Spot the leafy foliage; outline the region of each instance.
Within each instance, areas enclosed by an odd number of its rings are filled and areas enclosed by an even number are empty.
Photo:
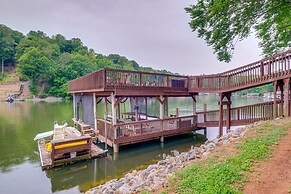
[[[19,64],[18,69],[20,73],[24,76],[24,79],[29,80],[36,81],[41,78],[44,79],[49,75],[50,68],[50,64],[51,62],[49,58],[45,56],[43,52],[40,50],[36,48],[32,47],[24,54],[19,58]]]
[[[141,67],[138,63],[123,56],[117,54],[113,54],[106,56],[97,53],[92,49],[88,49],[88,47],[84,46],[81,40],[77,38],[67,39],[60,34],[55,35],[51,37],[47,36],[43,31],[30,31],[26,36],[3,25],[0,25],[0,44],[1,51],[5,51],[0,57],[5,54],[5,58],[16,58],[19,64],[17,69],[22,80],[31,80],[33,84],[30,88],[31,92],[35,95],[46,96],[47,94],[62,97],[69,97],[67,89],[68,81],[92,72],[102,68],[109,68],[131,70],[139,70],[153,72],[158,72],[171,73],[164,70],[160,72],[149,67]],[[46,86],[42,94],[39,94],[41,84]],[[3,42],[4,41],[8,42],[7,44]]]
[[[242,40],[249,36],[253,28],[254,29],[258,38],[261,39],[259,46],[263,48],[263,53],[267,55],[273,55],[285,49],[290,49],[291,45],[291,41],[290,37],[291,33],[291,4],[290,0],[282,0],[278,1],[272,0],[203,0],[198,0],[197,4],[189,7],[185,8],[186,12],[190,14],[191,18],[190,27],[198,33],[198,37],[204,39],[208,45],[212,47],[219,60],[229,62],[231,58],[234,48],[237,42]]]
[[[3,64],[2,64],[4,67],[4,63],[8,62],[13,63],[15,62],[15,58],[14,57],[16,50],[16,46],[21,40],[24,37],[23,34],[17,31],[14,31],[6,26],[1,24],[0,27],[0,61],[2,62],[3,59]]]
[[[268,93],[273,92],[274,89],[272,84],[268,84],[266,85],[255,87],[245,90],[238,91],[237,94],[242,95],[246,95],[250,93],[257,93],[261,95],[265,93]]]

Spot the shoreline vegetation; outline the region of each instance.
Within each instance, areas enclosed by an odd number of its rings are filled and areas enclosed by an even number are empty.
[[[207,141],[199,147],[193,147],[187,152],[180,153],[175,150],[172,151],[173,155],[168,155],[162,160],[155,164],[149,165],[146,169],[140,170],[135,170],[126,174],[123,178],[110,180],[104,184],[91,189],[85,194],[114,193],[207,193],[240,193],[244,190],[244,185],[249,179],[254,172],[253,168],[263,161],[267,161],[283,136],[287,135],[287,130],[291,128],[290,118],[284,119],[278,118],[273,120],[256,122],[256,123],[243,127],[239,127],[222,136],[222,137]],[[287,187],[285,192],[289,192]]]
[[[157,70],[150,67],[144,67],[139,65],[136,61],[127,59],[126,57],[115,54],[103,55],[84,45],[80,38],[76,38],[66,39],[63,35],[59,34],[48,37],[44,31],[31,31],[25,35],[2,24],[0,24],[0,31],[2,42],[2,49],[0,51],[1,68],[0,77],[0,84],[15,78],[19,79],[21,81],[31,81],[29,88],[30,92],[34,95],[39,96],[72,97],[68,93],[67,85],[69,81],[103,68],[143,71],[146,72],[173,73],[166,70]],[[9,76],[11,68],[15,76]]]

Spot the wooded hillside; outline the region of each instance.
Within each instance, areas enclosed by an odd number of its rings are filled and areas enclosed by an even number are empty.
[[[36,95],[40,95],[44,97],[48,95],[64,97],[68,97],[67,88],[68,81],[84,75],[102,68],[109,68],[129,70],[137,70],[151,72],[158,72],[171,73],[165,70],[160,71],[147,67],[140,66],[136,61],[127,59],[126,57],[115,54],[111,54],[107,56],[98,53],[84,45],[79,38],[66,39],[63,35],[59,34],[50,37],[41,31],[30,31],[27,36],[4,25],[0,25],[0,58],[2,62],[2,73],[0,76],[0,80],[4,78],[4,69],[8,64],[17,66],[17,71],[21,81],[26,81],[31,80],[32,84],[30,88],[31,92]],[[40,86],[44,86],[44,90],[40,92],[39,91]]]

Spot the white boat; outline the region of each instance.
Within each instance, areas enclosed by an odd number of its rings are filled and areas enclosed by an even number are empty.
[[[35,136],[34,140],[42,139],[46,137],[52,136],[54,133],[53,129],[52,131],[44,132],[45,133],[40,133]]]

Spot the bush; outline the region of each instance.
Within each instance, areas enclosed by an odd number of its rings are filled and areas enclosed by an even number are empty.
[[[35,84],[31,84],[33,85],[29,86],[29,89],[32,94],[37,95],[39,91],[38,90],[37,86]]]
[[[48,96],[48,94],[47,93],[43,93],[38,97],[43,98],[49,97]]]

